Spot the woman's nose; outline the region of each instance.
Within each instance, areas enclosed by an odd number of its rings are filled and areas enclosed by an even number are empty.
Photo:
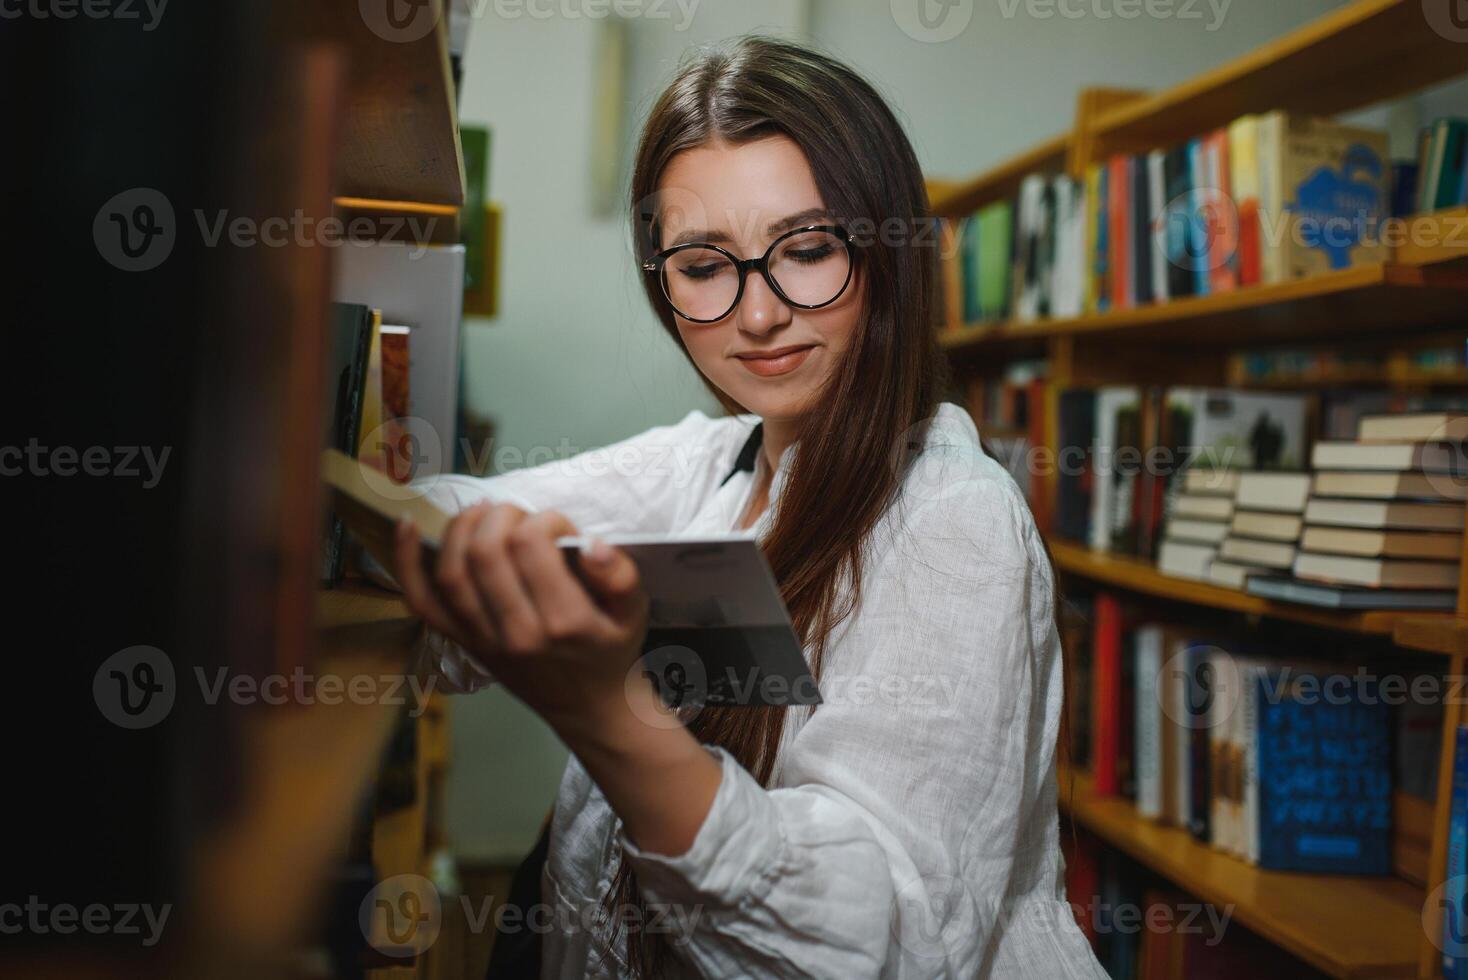
[[[751,269],[747,273],[745,290],[738,309],[739,329],[754,335],[763,335],[790,322],[792,314],[791,308],[776,294],[758,270]]]

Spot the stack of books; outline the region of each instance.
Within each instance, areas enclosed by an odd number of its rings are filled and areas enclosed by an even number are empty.
[[[1303,472],[1248,472],[1240,475],[1234,510],[1227,537],[1221,542],[1218,559],[1209,568],[1209,579],[1215,583],[1242,590],[1250,574],[1288,571],[1294,562],[1303,524],[1302,516],[1310,493],[1311,475]]]
[[[1238,470],[1192,468],[1183,473],[1182,490],[1173,501],[1158,554],[1158,568],[1163,574],[1206,581],[1210,579],[1212,565],[1216,564],[1220,545],[1228,535],[1242,475]]]
[[[1455,608],[1468,484],[1464,474],[1462,442],[1468,441],[1468,414],[1423,413],[1406,415],[1373,415],[1362,417],[1356,442],[1319,442],[1313,453],[1314,476],[1298,552],[1292,564],[1293,579],[1250,578],[1247,591],[1263,596],[1340,608],[1449,609]]]

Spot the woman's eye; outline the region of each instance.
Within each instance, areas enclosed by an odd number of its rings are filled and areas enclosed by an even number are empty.
[[[798,262],[811,263],[818,262],[828,257],[833,253],[834,249],[829,243],[814,247],[792,250],[787,253],[788,257]]]
[[[718,274],[721,268],[719,264],[706,264],[704,265],[686,266],[681,268],[681,274],[690,279],[708,279]]]

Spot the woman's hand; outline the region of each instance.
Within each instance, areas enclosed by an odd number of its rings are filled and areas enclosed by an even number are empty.
[[[626,700],[626,676],[639,656],[646,628],[648,603],[634,563],[621,551],[598,540],[580,556],[581,579],[571,570],[555,540],[578,532],[566,516],[552,510],[531,515],[513,505],[482,503],[463,511],[449,524],[432,577],[425,572],[417,529],[405,520],[397,534],[396,573],[411,608],[429,624],[476,656],[507,688],[554,726],[596,716],[601,710]]]

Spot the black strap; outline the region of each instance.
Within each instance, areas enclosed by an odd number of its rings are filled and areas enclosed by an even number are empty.
[[[762,445],[763,421],[756,424],[739,453],[733,467],[720,483],[720,488],[738,472],[743,471],[753,472],[758,453]]]

